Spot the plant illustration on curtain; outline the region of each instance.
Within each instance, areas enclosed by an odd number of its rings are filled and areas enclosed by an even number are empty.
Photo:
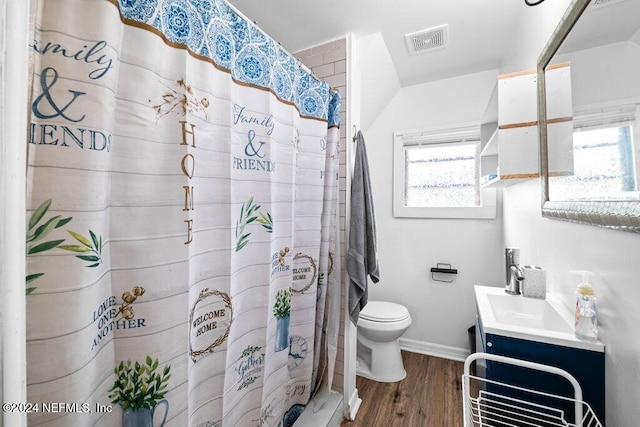
[[[166,409],[161,422],[163,426],[167,416],[169,405],[164,398],[166,394],[170,376],[170,366],[166,365],[160,373],[155,372],[159,365],[158,359],[152,360],[148,355],[144,363],[135,362],[133,366],[130,360],[121,363],[115,368],[114,372],[117,377],[109,392],[112,403],[121,405],[123,412],[123,426],[145,426],[153,424],[153,415],[157,405],[164,404]]]
[[[273,232],[273,220],[270,213],[256,212],[261,206],[253,203],[253,195],[246,203],[241,206],[240,217],[236,225],[236,252],[241,250],[248,242],[248,239],[251,234],[250,232],[245,233],[245,228],[254,221],[263,226],[266,231],[270,233]]]
[[[53,230],[63,226],[73,219],[72,217],[62,218],[59,214],[49,219],[44,223],[38,226],[41,221],[47,212],[51,204],[51,199],[46,200],[32,213],[27,225],[26,250],[27,256],[47,251],[59,246],[65,239],[53,240],[36,244],[34,243],[46,238]],[[44,275],[44,273],[34,273],[26,275],[26,284],[28,285],[38,278]],[[35,287],[30,287],[25,289],[27,296],[37,288]]]
[[[273,309],[273,313],[277,320],[275,344],[275,353],[289,348],[289,330],[290,322],[291,300],[291,293],[290,289],[280,289],[276,295],[276,300]]]
[[[90,263],[87,267],[98,267],[102,262],[101,254],[103,245],[102,240],[102,236],[98,237],[93,231],[89,230],[90,239],[78,233],[68,230],[66,231],[77,241],[81,244],[79,245],[59,245],[58,248],[77,253],[91,253],[88,255],[77,255],[75,257]]]
[[[118,425],[127,426],[291,426],[321,383],[330,386],[338,334],[336,323],[340,294],[339,266],[333,267],[336,250],[339,95],[330,93],[329,86],[302,69],[294,58],[222,0],[38,0],[33,31],[33,92],[30,103],[27,180],[27,389],[29,402],[67,402],[65,412],[28,414],[29,425],[66,426]]]
[[[52,231],[65,225],[71,221],[73,217],[63,218],[59,215],[52,217],[42,224],[38,225],[46,214],[51,204],[51,198],[43,202],[31,215],[28,222],[26,242],[27,246],[27,255],[31,255],[57,248],[79,253],[92,253],[92,255],[77,255],[77,258],[88,261],[92,264],[87,267],[97,267],[102,261],[101,257],[102,245],[102,237],[99,238],[89,229],[91,240],[71,230],[67,230],[69,234],[82,244],[80,245],[61,245],[65,239],[54,240],[35,244],[49,235]],[[26,276],[26,285],[45,274],[43,273],[34,273]],[[35,287],[25,289],[27,295],[34,291]]]
[[[178,115],[184,116],[188,113],[194,113],[201,112],[207,119],[207,113],[206,109],[210,106],[207,97],[197,98],[194,94],[194,90],[192,86],[186,82],[181,78],[175,81],[178,88],[177,90],[166,85],[161,81],[159,82],[168,90],[162,96],[162,101],[152,106],[157,116],[158,120],[164,116],[171,113]],[[150,98],[147,102],[154,103]]]

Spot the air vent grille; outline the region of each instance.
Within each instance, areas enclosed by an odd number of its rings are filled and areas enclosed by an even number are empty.
[[[410,54],[413,55],[435,50],[446,48],[448,45],[448,25],[444,25],[432,28],[404,35],[405,37]],[[617,0],[609,0],[613,2]]]

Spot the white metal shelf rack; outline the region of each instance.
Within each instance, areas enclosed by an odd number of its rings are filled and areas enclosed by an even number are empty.
[[[582,390],[580,385],[572,375],[565,371],[555,367],[502,356],[483,353],[473,353],[465,361],[462,387],[463,393],[463,414],[465,427],[582,427],[603,427],[590,407],[582,398]],[[560,396],[475,376],[470,373],[473,362],[478,360],[492,361],[521,367],[532,370],[531,374],[535,375],[537,371],[545,372],[563,377],[572,385],[574,392],[573,398]],[[568,407],[573,409],[571,414],[566,413]],[[536,403],[544,400],[545,404]]]

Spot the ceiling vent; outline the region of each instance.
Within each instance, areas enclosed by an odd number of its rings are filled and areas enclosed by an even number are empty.
[[[405,37],[410,54],[414,55],[445,48],[448,46],[448,25],[444,25],[404,35]],[[609,0],[613,2],[617,0]]]

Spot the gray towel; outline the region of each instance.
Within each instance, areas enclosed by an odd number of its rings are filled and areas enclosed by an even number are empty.
[[[347,258],[347,271],[350,278],[349,295],[349,308],[351,321],[357,325],[359,314],[366,304],[368,299],[368,280],[366,276],[370,276],[373,283],[377,283],[379,279],[379,271],[376,244],[376,237],[375,216],[370,184],[368,163],[363,135],[358,130],[353,176],[351,186],[351,204],[349,238],[349,246]]]

